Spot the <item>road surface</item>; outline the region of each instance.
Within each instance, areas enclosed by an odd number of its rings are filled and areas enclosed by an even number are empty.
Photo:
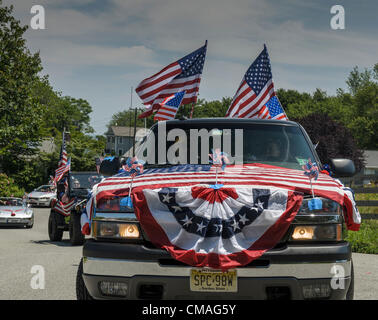
[[[71,246],[68,239],[68,232],[64,232],[63,242],[50,242],[47,230],[49,209],[35,208],[35,221],[33,229],[16,229],[0,228],[0,300],[18,300],[41,299],[45,300],[76,299],[75,286],[77,268],[80,261],[82,246],[75,247]],[[355,273],[355,299],[378,299],[378,255],[353,254]],[[32,285],[41,285],[34,277],[41,274],[38,266],[42,266],[45,273],[45,289],[32,289]],[[35,270],[32,270],[33,266],[37,266]]]

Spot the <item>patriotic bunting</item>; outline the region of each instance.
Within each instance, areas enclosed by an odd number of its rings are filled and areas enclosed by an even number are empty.
[[[311,188],[310,181],[302,171],[260,164],[248,164],[241,166],[228,166],[227,170],[219,172],[223,187],[218,189],[208,188],[216,182],[217,167],[210,165],[180,165],[164,168],[146,168],[142,174],[132,178],[127,171],[106,179],[99,183],[94,194],[98,204],[104,199],[128,197],[130,190],[130,185],[133,180],[132,199],[136,215],[148,237],[157,246],[165,249],[176,259],[189,265],[225,269],[241,266],[249,263],[277,244],[298,212],[305,194],[311,194],[312,190],[316,196],[330,199],[337,202],[345,209],[344,216],[348,229],[358,231],[361,219],[350,191],[338,181],[325,174],[320,173],[317,180],[313,181]]]

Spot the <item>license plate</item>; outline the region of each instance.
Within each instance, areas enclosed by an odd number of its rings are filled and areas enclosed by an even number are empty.
[[[236,270],[229,270],[223,273],[221,270],[201,269],[191,269],[190,280],[190,291],[211,292],[237,292],[237,274]]]
[[[21,221],[21,219],[8,219],[8,223],[20,223]]]

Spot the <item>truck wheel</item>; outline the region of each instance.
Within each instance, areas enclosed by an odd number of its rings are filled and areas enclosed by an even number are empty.
[[[71,211],[69,227],[69,231],[70,241],[72,245],[83,245],[85,240],[85,236],[82,234],[81,230],[80,215],[76,213],[72,212]]]
[[[51,241],[61,241],[63,236],[63,230],[58,228],[59,225],[63,225],[64,223],[64,218],[59,214],[52,210],[50,212],[48,224],[48,231],[49,237]]]
[[[76,292],[77,300],[93,300],[93,299],[90,295],[85,285],[84,281],[82,277],[83,273],[83,259],[81,259],[78,269],[76,280]]]
[[[351,267],[351,280],[346,296],[346,300],[353,300],[354,298],[354,271],[353,262],[352,260]]]

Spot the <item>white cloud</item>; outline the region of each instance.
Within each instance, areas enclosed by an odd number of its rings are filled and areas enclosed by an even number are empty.
[[[81,66],[120,66],[118,67],[127,66],[155,67],[159,65],[154,60],[154,55],[153,51],[143,46],[119,47],[107,47],[95,45],[85,45],[73,43],[69,41],[50,41],[41,51],[43,61],[49,64],[61,64],[74,67]]]

